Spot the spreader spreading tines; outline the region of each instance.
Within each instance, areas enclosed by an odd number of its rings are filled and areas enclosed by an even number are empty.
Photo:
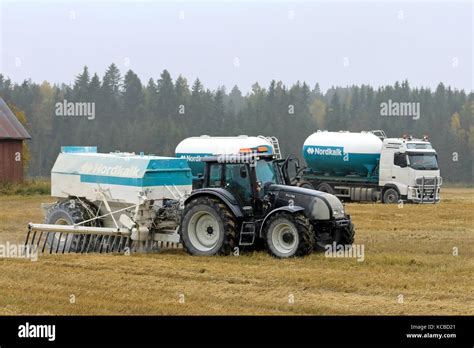
[[[113,233],[106,233],[103,230],[100,234],[90,231],[84,231],[85,227],[79,228],[72,226],[58,226],[57,231],[55,231],[49,226],[42,228],[42,224],[29,224],[28,231],[25,243],[26,247],[39,252],[53,254],[76,253],[123,253],[131,249],[132,245],[130,236],[119,232]],[[70,231],[65,230],[70,229]]]

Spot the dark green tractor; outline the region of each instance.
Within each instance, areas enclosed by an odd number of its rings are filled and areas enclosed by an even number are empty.
[[[349,215],[345,213],[343,205],[338,198],[333,195],[309,189],[288,185],[292,180],[289,168],[295,165],[289,160],[278,160],[272,155],[229,155],[207,157],[202,159],[205,163],[204,175],[195,184],[196,188],[186,200],[180,228],[181,239],[185,249],[192,255],[226,255],[236,251],[236,248],[263,245],[271,255],[281,258],[307,255],[315,249],[322,250],[329,244],[352,244],[354,239],[354,228]]]

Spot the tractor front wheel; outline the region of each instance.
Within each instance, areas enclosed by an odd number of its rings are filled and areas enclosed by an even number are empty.
[[[351,221],[347,226],[322,233],[316,233],[316,237],[315,250],[320,251],[326,251],[328,247],[333,247],[334,242],[336,246],[342,245],[343,246],[348,246],[353,244],[355,235],[355,230],[354,225]]]
[[[312,226],[307,218],[302,214],[292,214],[285,212],[277,213],[270,218],[265,228],[265,245],[269,253],[273,256],[279,258],[286,258],[306,255],[312,252],[314,243],[314,234]]]

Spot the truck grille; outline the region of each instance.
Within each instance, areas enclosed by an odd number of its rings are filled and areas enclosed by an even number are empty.
[[[424,186],[420,185],[415,185],[416,192],[413,199],[415,202],[422,203],[432,203],[439,202],[440,198],[439,191],[439,186],[429,185],[427,185],[425,180],[425,184]]]
[[[435,178],[437,177],[424,177],[424,186],[432,186],[436,185],[440,186],[442,182],[442,181],[441,177]],[[419,177],[417,178],[416,179],[416,184],[420,186],[420,188],[423,184],[423,177]]]

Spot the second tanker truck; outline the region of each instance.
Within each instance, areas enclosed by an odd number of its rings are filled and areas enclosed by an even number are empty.
[[[301,174],[299,185],[305,187],[312,187],[320,191],[331,193],[344,200],[359,201],[380,201],[384,203],[396,203],[403,201],[418,203],[437,203],[440,199],[440,187],[442,183],[436,153],[427,137],[416,139],[410,136],[405,136],[401,138],[386,138],[384,131],[373,131],[356,133],[343,131],[339,132],[318,131],[309,136],[304,143],[302,151],[308,167]]]

